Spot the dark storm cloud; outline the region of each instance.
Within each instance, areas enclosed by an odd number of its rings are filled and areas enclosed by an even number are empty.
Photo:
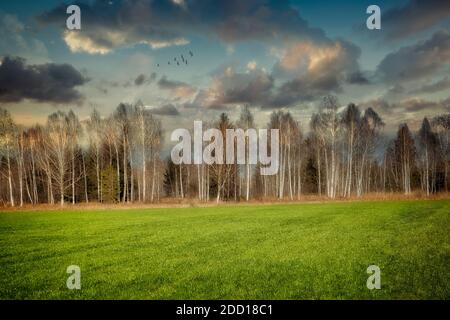
[[[168,116],[178,116],[179,114],[179,112],[176,107],[172,104],[168,104],[157,108],[150,109],[150,112],[155,115]]]
[[[410,0],[404,6],[394,8],[382,13],[382,26],[383,32],[387,39],[397,39],[416,34],[436,25],[442,21],[450,18],[450,1],[446,0]]]
[[[447,30],[442,30],[433,34],[431,38],[425,41],[421,41],[413,45],[403,47],[396,51],[387,55],[380,63],[377,68],[377,75],[381,81],[391,82],[416,80],[430,75],[444,67],[450,60],[450,36]]]
[[[84,98],[75,88],[82,85],[89,80],[72,66],[68,64],[57,64],[51,63],[36,65],[27,65],[24,59],[17,57],[4,57],[0,66],[0,101],[7,102],[19,102],[25,99],[30,99],[38,102],[63,103],[79,103]]]
[[[64,36],[66,42],[72,51],[81,51],[93,54],[105,54],[118,47],[133,45],[140,43],[149,45],[153,48],[159,48],[174,45],[182,45],[187,43],[187,37],[191,34],[213,35],[224,41],[229,42],[252,40],[291,39],[305,39],[327,41],[323,30],[311,28],[308,24],[290,4],[288,0],[237,0],[219,1],[211,0],[167,1],[134,0],[136,1],[116,1],[110,6],[107,1],[95,1],[91,4],[78,2],[82,13],[82,32],[66,32]],[[66,5],[61,5],[42,14],[37,18],[44,23],[56,23],[63,26],[67,17],[65,13]]]

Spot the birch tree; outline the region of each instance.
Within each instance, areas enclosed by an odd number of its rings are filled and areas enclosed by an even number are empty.
[[[10,205],[14,207],[15,203],[13,187],[12,164],[12,159],[14,155],[15,151],[16,138],[17,134],[17,128],[10,114],[7,110],[0,108],[0,150],[2,155],[6,158],[9,199]]]
[[[434,190],[435,180],[437,147],[438,145],[436,136],[432,130],[430,123],[426,117],[423,120],[422,125],[418,133],[418,149],[420,154],[419,159],[421,163],[422,168],[421,172],[422,182],[422,188],[426,193],[428,197],[432,191],[430,189],[430,185],[433,186],[433,192]]]
[[[252,175],[250,162],[249,159],[250,146],[249,145],[249,137],[246,135],[245,140],[246,163],[245,165],[246,171],[245,169],[246,176],[245,174],[246,184],[246,191],[245,195],[246,201],[249,201],[250,197],[251,183],[251,179]],[[249,105],[245,105],[241,112],[239,119],[237,124],[240,129],[247,130],[255,127],[254,118],[248,106]]]
[[[71,136],[69,132],[69,120],[67,115],[61,111],[57,111],[49,116],[48,119],[46,129],[46,147],[48,151],[49,162],[51,163],[51,172],[53,179],[59,190],[60,200],[60,205],[64,206],[64,201],[66,185],[66,175],[70,168],[69,161],[69,153],[71,142]]]
[[[345,185],[343,193],[344,197],[350,197],[352,190],[352,186],[354,166],[354,162],[353,160],[356,142],[358,138],[359,131],[361,118],[359,108],[355,104],[351,103],[347,107],[343,113],[342,118],[342,123],[344,128],[345,134],[346,157],[345,155],[346,163],[346,168]]]

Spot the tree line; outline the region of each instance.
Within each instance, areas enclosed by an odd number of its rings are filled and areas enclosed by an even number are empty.
[[[279,199],[300,200],[304,194],[315,194],[332,198],[358,196],[373,192],[410,194],[417,189],[427,195],[448,191],[450,155],[450,114],[436,116],[431,119],[424,118],[420,129],[413,134],[406,123],[400,125],[394,138],[386,139],[383,119],[370,107],[364,110],[351,103],[342,110],[335,96],[328,96],[323,99],[320,109],[311,117],[308,130],[287,111],[273,111],[266,128],[279,130],[279,169],[276,175],[260,175],[259,165],[217,164],[174,164],[169,157],[163,157],[163,127],[161,121],[140,103],[135,105],[120,103],[109,117],[102,117],[95,109],[88,119],[81,121],[73,111],[66,112],[58,111],[48,116],[46,124],[27,127],[17,125],[7,110],[0,108],[0,202],[5,206],[46,203],[53,204],[101,202],[105,203],[160,202],[163,198],[194,199],[201,201],[249,201],[253,199]],[[248,107],[243,107],[238,119],[233,121],[223,112],[217,120],[206,123],[207,127],[219,129],[226,138],[226,129],[241,128],[255,128],[254,116]],[[250,148],[246,140],[246,154]]]

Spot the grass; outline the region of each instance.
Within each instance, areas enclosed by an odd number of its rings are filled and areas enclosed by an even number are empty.
[[[30,212],[0,212],[0,299],[269,299],[450,299],[450,200],[432,201],[403,201],[367,202],[192,208]],[[381,269],[381,290],[368,290],[366,286],[368,265],[377,264]],[[68,265],[78,265],[81,269],[81,290],[67,290],[66,285]]]

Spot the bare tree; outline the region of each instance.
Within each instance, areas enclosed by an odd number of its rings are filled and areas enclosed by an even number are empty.
[[[52,177],[59,190],[60,200],[60,205],[64,206],[64,200],[66,184],[66,175],[70,168],[69,161],[69,153],[71,142],[71,136],[69,130],[69,120],[68,115],[60,111],[57,111],[49,116],[48,119],[46,129],[46,148],[48,151],[49,161],[54,170],[51,170]]]
[[[390,153],[387,155],[392,159],[390,163],[392,170],[395,179],[399,179],[401,183],[400,187],[402,191],[406,194],[410,194],[412,189],[411,188],[411,182],[412,168],[415,164],[415,149],[414,140],[408,127],[406,124],[400,126],[397,134],[397,138],[393,141],[393,146]]]
[[[254,118],[247,104],[241,111],[240,117],[237,124],[239,128],[241,128],[245,130],[250,129],[255,127]],[[247,135],[245,138],[246,166],[245,164],[246,172],[246,201],[249,201],[250,197],[251,181],[252,172],[251,174],[251,167],[249,159],[250,146],[249,145],[249,138]]]
[[[130,200],[129,190],[128,167],[129,158],[130,122],[131,117],[133,113],[132,110],[132,106],[128,104],[121,103],[116,109],[114,116],[117,122],[121,136],[123,153],[122,152],[123,168],[123,193],[122,200],[124,203]]]
[[[357,195],[360,196],[364,193],[364,181],[370,181],[370,168],[367,167],[373,163],[373,156],[379,140],[381,130],[384,126],[384,123],[376,112],[371,107],[364,111],[364,116],[362,117],[358,131],[357,148],[357,161],[358,163],[356,169],[356,187]]]
[[[342,123],[344,127],[345,133],[346,155],[346,163],[347,161],[346,170],[345,186],[343,192],[344,196],[348,197],[351,195],[352,179],[352,174],[354,170],[354,162],[353,160],[356,141],[358,138],[359,131],[361,118],[359,109],[354,103],[350,103],[345,110],[342,116]]]
[[[339,106],[336,96],[326,96],[323,100],[320,112],[315,116],[314,123],[315,130],[323,143],[326,178],[327,192],[328,197],[335,198],[336,196],[338,181],[338,136],[340,131],[338,110]]]
[[[93,152],[94,157],[96,177],[97,193],[97,201],[100,202],[102,197],[100,176],[101,160],[102,135],[103,129],[103,123],[100,115],[96,109],[94,109],[91,114],[90,118],[87,124],[87,128],[89,141],[89,144]]]
[[[71,109],[67,115],[67,129],[70,141],[70,147],[71,169],[71,176],[72,198],[72,204],[75,204],[76,200],[76,196],[75,189],[76,182],[79,178],[79,176],[76,177],[76,167],[75,167],[78,148],[78,143],[79,137],[81,133],[81,125],[77,117]]]
[[[430,186],[434,187],[436,178],[435,175],[436,169],[435,171],[436,166],[438,141],[436,136],[432,130],[430,123],[426,117],[423,120],[422,125],[418,133],[418,149],[420,154],[419,159],[422,165],[421,175],[422,179],[422,186],[428,197],[430,194]]]
[[[10,114],[7,110],[0,108],[0,150],[2,154],[6,157],[7,167],[8,173],[7,174],[9,194],[9,199],[11,206],[15,206],[14,196],[13,191],[13,180],[11,167],[12,157],[14,157],[17,132],[17,128]]]

